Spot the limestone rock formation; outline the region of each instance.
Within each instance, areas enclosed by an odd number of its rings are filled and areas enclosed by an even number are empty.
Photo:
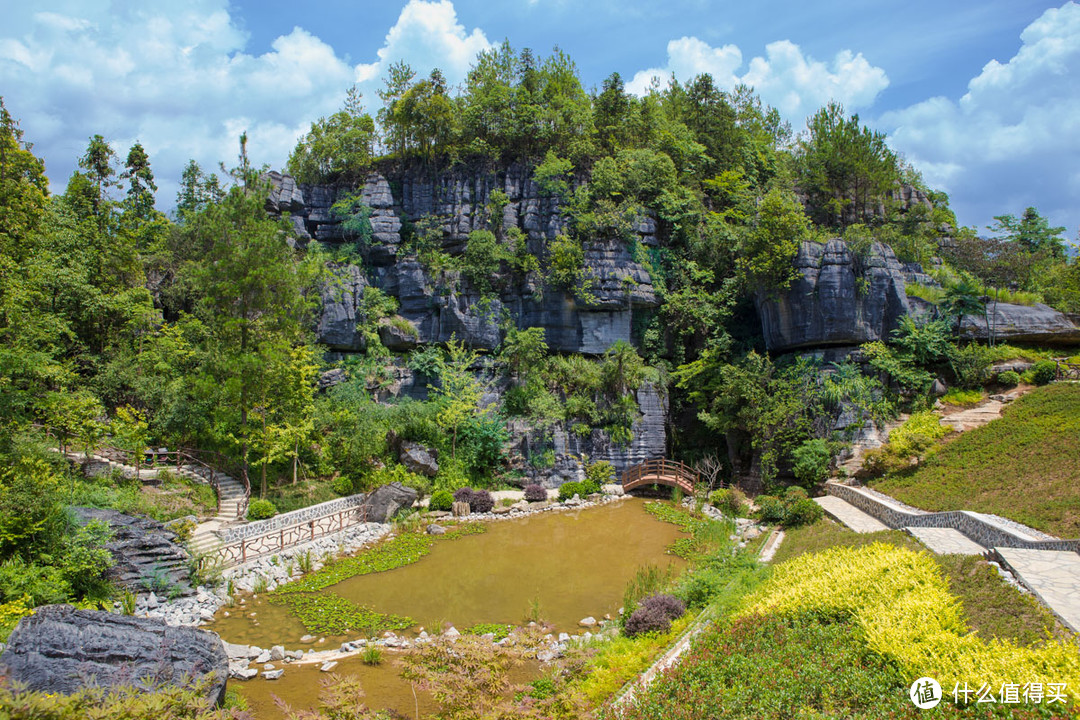
[[[795,263],[799,273],[790,288],[776,297],[758,295],[756,302],[767,347],[774,352],[785,352],[805,348],[852,345],[886,338],[908,311],[903,273],[890,247],[875,242],[864,257],[858,257],[842,240],[834,239],[824,244],[805,242],[801,244]]]
[[[412,507],[418,496],[416,490],[403,486],[399,481],[379,487],[370,494],[365,501],[368,522],[388,523],[400,510]]]
[[[24,684],[31,690],[70,694],[91,682],[101,686],[133,685],[144,690],[163,683],[184,683],[210,676],[208,699],[220,705],[224,698],[228,673],[228,659],[220,638],[214,633],[192,628],[170,626],[159,620],[122,616],[104,612],[77,609],[63,604],[38,608],[34,614],[22,619],[9,638],[8,647],[0,657],[0,667],[10,680]]]
[[[1080,325],[1064,314],[1044,304],[1029,306],[989,302],[986,307],[986,317],[966,315],[961,321],[960,334],[965,339],[987,340],[990,332],[998,342],[1015,342],[1048,345],[1074,346],[1080,343]]]
[[[189,595],[194,593],[189,581],[188,565],[191,559],[186,549],[176,542],[176,535],[160,523],[147,518],[130,516],[113,510],[75,506],[73,510],[79,522],[84,525],[93,520],[100,520],[109,525],[113,533],[113,539],[105,545],[116,563],[110,571],[110,576],[115,582],[136,592],[145,592],[149,585],[160,593],[167,584],[169,591],[183,595]]]
[[[399,460],[409,471],[430,477],[434,477],[438,473],[439,466],[434,456],[434,451],[415,442],[403,442],[400,453]]]
[[[650,275],[622,240],[597,240],[586,247],[584,271],[592,286],[588,294],[542,285],[536,277],[521,278],[507,272],[500,275],[498,296],[485,298],[462,277],[452,271],[433,278],[406,245],[406,239],[422,225],[432,227],[443,250],[452,255],[463,253],[470,232],[490,227],[489,206],[492,191],[501,190],[509,200],[502,213],[503,228],[518,227],[526,235],[528,251],[545,258],[548,243],[567,231],[568,221],[557,198],[544,195],[531,177],[531,168],[517,164],[502,169],[462,168],[436,173],[413,169],[391,178],[373,172],[359,189],[362,200],[371,208],[372,239],[360,250],[372,283],[400,301],[399,314],[418,330],[418,343],[443,343],[453,336],[472,347],[493,350],[502,339],[501,326],[506,315],[520,327],[544,327],[551,350],[602,354],[617,340],[630,341],[634,318],[658,306]],[[303,225],[302,237],[330,243],[355,242],[329,210],[337,199],[356,188],[306,185],[294,191],[289,176],[281,176],[269,207],[288,208],[295,224]],[[358,300],[367,281],[357,267],[338,268],[339,281],[324,289],[318,329],[319,340],[335,350],[354,352],[363,348],[354,326],[360,321]],[[634,227],[642,246],[657,245],[657,221],[646,215]]]

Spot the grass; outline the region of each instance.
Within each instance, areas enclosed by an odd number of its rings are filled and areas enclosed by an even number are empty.
[[[966,390],[958,388],[951,388],[945,395],[941,397],[941,401],[946,404],[957,406],[973,405],[982,401],[984,393],[980,390]]]
[[[217,506],[215,493],[212,487],[165,473],[159,486],[143,485],[137,481],[124,479],[116,474],[89,479],[80,479],[75,482],[72,499],[70,504],[113,509],[126,514],[144,515],[160,522],[164,522],[189,515],[208,517],[215,515]]]
[[[1080,385],[1062,383],[1048,386],[1028,393],[1007,407],[1001,419],[947,441],[937,452],[912,471],[894,473],[874,483],[874,487],[906,503],[929,511],[968,510],[1000,515],[1052,534],[1068,538],[1080,537]]]
[[[979,557],[973,556],[948,555],[935,557],[943,569],[951,592],[962,601],[964,619],[968,627],[985,639],[996,638],[1010,641],[1021,646],[1037,645],[1051,637],[1066,638],[1066,632],[1047,609],[1030,596],[1023,594],[1003,581],[993,567]]]
[[[951,593],[960,599],[966,625],[985,639],[998,638],[1023,646],[1037,644],[1052,636],[1061,637],[1064,631],[1049,611],[1032,598],[1023,594],[1003,581],[992,566],[980,558],[972,556],[947,555],[934,557],[944,574]],[[874,533],[857,533],[830,520],[788,531],[774,558],[775,565],[809,553],[816,553],[835,547],[861,547],[877,542],[918,551],[926,550],[924,546],[908,534],[898,530],[891,530]]]

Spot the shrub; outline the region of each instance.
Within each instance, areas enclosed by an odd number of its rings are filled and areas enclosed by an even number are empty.
[[[671,621],[663,612],[658,609],[643,606],[635,610],[626,621],[624,632],[629,638],[648,633],[667,633],[670,629]]]
[[[585,469],[586,482],[596,487],[595,492],[599,492],[603,485],[611,481],[614,475],[614,471],[610,462],[606,461],[597,462],[588,464]]]
[[[474,493],[473,489],[470,487],[464,487],[457,490],[453,493],[453,500],[456,502],[461,502],[469,504],[471,509],[471,503]]]
[[[430,511],[451,511],[454,497],[449,490],[437,490],[432,495],[428,506]]]
[[[524,489],[524,499],[528,502],[542,502],[547,500],[547,492],[545,488],[538,484],[529,484]]]
[[[804,488],[797,486],[792,486],[787,488],[784,495],[784,500],[786,504],[790,504],[808,498],[809,496],[807,492]]]
[[[262,498],[250,500],[247,515],[248,520],[261,520],[270,518],[276,515],[278,511],[275,505],[270,501]]]
[[[338,476],[332,481],[331,486],[334,492],[342,496],[346,496],[353,493],[353,482],[351,478],[344,476]]]
[[[713,491],[709,496],[709,502],[718,509],[725,515],[731,517],[742,517],[746,510],[747,502],[745,495],[737,489],[733,488],[726,488]]]
[[[790,503],[787,508],[787,514],[783,521],[783,525],[788,528],[811,524],[821,519],[823,515],[823,509],[819,504],[808,498],[802,498]]]
[[[562,484],[559,488],[558,498],[561,503],[569,499],[576,495],[583,497],[588,494],[583,482],[570,481]]]
[[[792,454],[793,462],[793,473],[800,483],[810,486],[823,482],[828,476],[831,457],[827,442],[823,439],[813,439],[802,443]]]
[[[1057,370],[1057,366],[1055,362],[1048,360],[1044,360],[1036,363],[1030,370],[1032,382],[1037,385],[1041,386],[1050,383],[1056,378]]]
[[[1019,384],[1021,379],[1018,373],[1012,370],[999,373],[997,377],[997,381],[999,385],[1009,388],[1017,386]]]
[[[469,502],[470,506],[470,511],[474,513],[488,513],[494,508],[494,500],[489,491],[483,489],[474,492]]]
[[[647,598],[642,602],[642,606],[656,608],[671,620],[675,620],[681,617],[687,611],[684,602],[670,594],[657,594]]]
[[[787,508],[781,499],[772,496],[765,495],[757,497],[756,501],[758,507],[757,514],[759,521],[770,523],[781,523],[786,519],[787,513]]]

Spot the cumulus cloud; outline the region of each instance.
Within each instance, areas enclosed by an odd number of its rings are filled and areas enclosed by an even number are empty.
[[[855,54],[848,50],[842,50],[827,64],[804,55],[798,45],[786,40],[770,43],[764,56],[753,57],[743,75],[738,72],[743,63],[742,51],[734,44],[715,48],[693,36],[668,42],[666,66],[637,72],[627,86],[632,93],[643,94],[654,80],[664,83],[673,75],[682,82],[700,73],[710,73],[720,87],[730,89],[740,83],[753,86],[764,101],[776,107],[798,128],[804,119],[830,100],[838,101],[851,110],[869,106],[889,82],[884,70],[870,64],[861,53]]]
[[[274,40],[269,51],[259,54],[246,52],[248,37],[230,11],[227,0],[189,0],[184,3],[115,3],[74,0],[51,0],[14,7],[0,33],[0,84],[7,105],[46,162],[54,189],[60,192],[92,134],[102,133],[122,158],[137,139],[147,150],[159,181],[159,205],[171,207],[182,168],[191,157],[210,170],[223,160],[232,165],[240,132],[247,131],[252,160],[281,168],[297,139],[315,119],[339,109],[349,86],[359,82],[370,102],[388,64],[403,58],[422,74],[439,65],[452,83],[463,78],[477,51],[490,47],[482,32],[467,33],[458,21],[452,3],[411,0],[404,8],[373,62],[352,66],[335,49],[299,26]]]
[[[938,96],[901,110],[884,114],[878,123],[890,131],[890,143],[918,167],[930,184],[947,190],[962,223],[984,225],[1002,213],[1019,214],[1026,206],[1036,206],[1057,225],[1066,225],[1069,236],[1075,236],[1080,217],[1076,199],[1080,194],[1080,88],[1075,79],[1080,76],[1080,5],[1070,1],[1060,8],[1047,10],[1021,33],[1021,49],[1005,63],[993,59],[968,83],[967,92],[957,100]]]

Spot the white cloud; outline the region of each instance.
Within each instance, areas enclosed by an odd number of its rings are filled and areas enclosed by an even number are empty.
[[[391,64],[403,59],[422,77],[438,66],[451,86],[463,81],[477,54],[492,47],[482,31],[475,28],[470,34],[458,21],[453,3],[449,0],[430,2],[422,0],[411,0],[401,12],[396,23],[388,32],[382,48],[377,51],[378,61],[355,66],[355,79],[371,103],[376,103],[375,91],[381,86],[381,79]]]
[[[1075,79],[1080,76],[1080,5],[1070,1],[1060,8],[1048,10],[1022,32],[1019,52],[1005,63],[993,59],[969,82],[967,92],[957,100],[937,96],[902,110],[883,114],[880,124],[890,130],[890,142],[921,170],[929,183],[947,190],[962,223],[986,225],[994,215],[1005,213],[1018,214],[1029,205],[1036,206],[1057,225],[1066,225],[1068,236],[1074,236],[1080,219],[1076,198],[1080,193],[1080,87]]]
[[[467,31],[458,21],[452,2],[409,0],[372,63],[351,65],[335,49],[299,26],[274,40],[268,53],[246,53],[248,37],[230,12],[228,0],[189,0],[184,3],[116,3],[103,0],[48,0],[12,8],[0,33],[0,86],[7,105],[47,164],[54,191],[61,191],[91,135],[102,133],[122,158],[137,139],[147,149],[158,180],[160,206],[171,207],[183,165],[192,157],[210,171],[223,159],[230,166],[237,155],[239,133],[248,131],[251,160],[281,168],[297,139],[315,119],[339,109],[349,85],[360,83],[370,106],[388,64],[402,58],[423,75],[438,65],[452,84],[462,80],[477,52],[491,46],[480,30]]]
[[[849,111],[869,106],[889,82],[884,70],[870,64],[861,53],[855,55],[849,50],[840,50],[829,65],[804,55],[798,45],[786,40],[767,44],[765,57],[755,57],[749,62],[746,72],[740,75],[738,71],[742,65],[742,52],[735,44],[714,48],[694,36],[669,41],[667,48],[668,59],[665,67],[639,71],[627,85],[629,91],[642,95],[656,77],[664,84],[672,75],[684,82],[701,73],[710,73],[720,88],[731,89],[740,82],[753,86],[764,101],[776,107],[798,128],[804,119],[830,100],[840,101]]]

